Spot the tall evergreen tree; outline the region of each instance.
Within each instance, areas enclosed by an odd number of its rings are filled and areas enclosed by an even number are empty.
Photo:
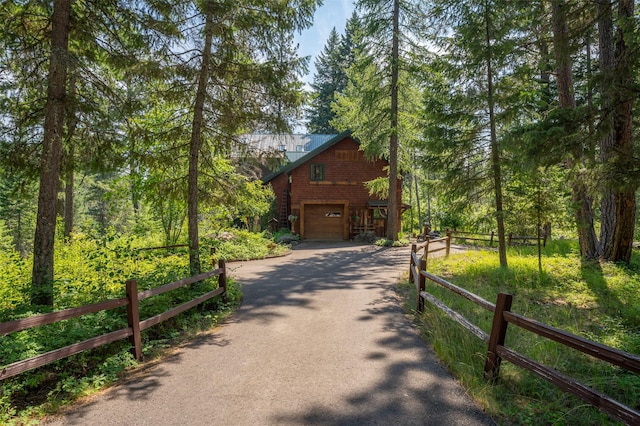
[[[315,61],[316,71],[313,82],[311,86],[313,90],[312,96],[311,105],[307,114],[309,121],[307,125],[307,130],[311,133],[324,134],[339,133],[330,123],[335,117],[335,113],[331,110],[331,105],[334,101],[335,92],[342,92],[346,83],[346,68],[344,68],[342,45],[338,34],[334,26],[331,31],[327,42],[322,51]]]
[[[331,122],[336,119],[336,113],[333,109],[332,105],[336,100],[337,95],[343,93],[347,86],[348,80],[347,71],[355,60],[356,47],[360,29],[360,20],[355,10],[352,15],[347,21],[344,34],[339,36],[334,26],[323,50],[315,61],[316,73],[311,86],[313,90],[310,107],[307,111],[308,124],[307,128],[310,133],[327,134],[339,132]]]
[[[204,29],[202,47],[199,53],[200,66],[195,80],[197,84],[190,138],[188,188],[188,222],[190,253],[190,266],[192,273],[200,272],[198,220],[201,190],[199,183],[201,161],[208,161],[213,165],[215,156],[228,153],[227,141],[232,139],[241,130],[262,125],[267,121],[271,121],[271,127],[280,130],[286,127],[285,110],[296,107],[303,99],[298,95],[300,87],[292,77],[305,63],[299,60],[287,49],[283,50],[282,41],[293,42],[288,33],[309,26],[318,0],[298,0],[291,2],[252,0],[218,2],[206,0],[199,10],[199,16],[204,18]],[[213,147],[204,145],[206,138],[218,145]],[[208,152],[206,158],[201,157],[202,152]]]
[[[424,17],[420,9],[420,2],[395,0],[363,0],[355,3],[360,19],[359,29],[355,33],[355,59],[348,71],[349,82],[343,94],[340,94],[334,107],[337,113],[336,126],[341,129],[350,128],[361,141],[366,154],[373,157],[386,157],[389,162],[387,192],[388,208],[386,236],[394,241],[398,238],[399,204],[396,187],[400,175],[399,160],[401,152],[399,134],[406,126],[399,118],[404,107],[399,92],[414,81],[408,72],[412,61],[422,47],[413,42],[413,38],[421,29]]]
[[[62,152],[62,140],[64,129],[64,116],[69,45],[69,30],[71,11],[71,0],[55,0],[53,6],[51,37],[51,52],[49,58],[49,68],[47,80],[47,97],[40,179],[37,221],[34,242],[34,254],[31,301],[33,305],[53,306],[54,252],[54,244],[59,181]]]
[[[632,110],[635,96],[632,91],[634,64],[631,34],[635,32],[633,20],[634,12],[634,0],[622,0],[618,2],[616,25],[614,30],[613,8],[610,1],[599,0],[598,7],[599,59],[601,76],[602,118],[605,134],[600,141],[600,159],[603,164],[606,177],[601,204],[601,220],[599,253],[601,258],[612,261],[620,260],[630,263],[634,232],[636,211],[636,190],[638,186],[638,180],[632,176],[634,152],[632,136]]]
[[[425,75],[426,83],[424,116],[427,121],[425,128],[426,153],[423,157],[426,165],[443,173],[447,191],[453,196],[462,196],[472,204],[490,194],[494,204],[493,219],[498,231],[500,261],[501,267],[507,267],[505,228],[505,208],[503,204],[505,141],[513,124],[526,122],[529,105],[523,105],[524,94],[532,93],[530,81],[534,81],[530,59],[519,44],[526,38],[530,12],[526,4],[491,0],[480,2],[460,0],[454,2],[436,1],[430,18],[442,24],[442,31],[432,32],[433,42],[440,50],[429,59]]]
[[[573,84],[569,29],[568,28],[568,4],[563,0],[555,0],[551,2],[553,36],[559,103],[559,107],[563,110],[567,119],[565,129],[568,138],[574,140],[573,147],[567,160],[568,167],[574,169],[577,173],[572,182],[572,194],[575,211],[575,217],[581,253],[585,258],[590,259],[594,258],[596,254],[596,246],[597,242],[594,229],[594,220],[591,200],[583,176],[580,172],[584,160],[584,156],[581,142],[576,140],[576,135],[578,122],[570,115],[576,108],[576,103]]]

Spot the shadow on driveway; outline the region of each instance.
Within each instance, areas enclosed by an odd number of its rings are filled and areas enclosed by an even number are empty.
[[[257,261],[228,263],[229,275],[241,283],[244,295],[243,305],[225,324],[181,347],[162,362],[144,367],[131,379],[59,418],[54,424],[130,424],[151,425],[178,424],[247,425],[490,425],[495,423],[477,408],[426,347],[401,308],[395,285],[408,268],[410,248],[387,248],[349,244],[302,243],[286,257]]]

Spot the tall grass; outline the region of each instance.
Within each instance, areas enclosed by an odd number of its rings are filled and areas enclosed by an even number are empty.
[[[515,296],[512,311],[573,333],[634,354],[640,354],[640,266],[636,255],[631,266],[607,263],[582,262],[577,254],[577,247],[569,241],[550,242],[544,250],[543,271],[539,273],[536,248],[513,248],[508,251],[509,269],[500,269],[497,253],[490,251],[471,251],[444,259],[429,260],[429,271],[495,303],[498,292],[506,292]],[[564,393],[545,381],[507,362],[503,363],[498,384],[491,386],[482,378],[487,346],[428,303],[425,312],[419,319],[425,336],[442,359],[484,409],[502,424],[567,425],[617,424],[614,420],[571,395]],[[511,325],[508,332],[506,345],[531,358],[578,380],[636,409],[640,409],[640,376],[609,365]],[[427,281],[427,290],[486,331],[490,332],[492,314],[461,298]],[[413,291],[407,283],[406,293]]]

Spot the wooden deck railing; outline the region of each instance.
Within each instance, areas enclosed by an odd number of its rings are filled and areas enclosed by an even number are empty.
[[[528,358],[504,346],[509,323],[551,340],[632,372],[640,375],[640,357],[575,335],[514,313],[510,312],[513,296],[505,293],[500,293],[495,304],[480,297],[439,277],[426,272],[426,260],[421,258],[412,250],[410,274],[417,291],[417,312],[423,312],[425,300],[437,307],[488,345],[484,371],[486,378],[493,383],[498,378],[501,361],[505,360],[530,371],[555,385],[564,391],[568,392],[629,425],[640,425],[640,412],[621,403],[616,400],[546,366]],[[444,303],[426,291],[426,283],[427,279],[478,305],[494,314],[491,332],[488,334],[459,313],[451,309]]]
[[[137,283],[134,279],[126,282],[126,297],[30,317],[8,322],[0,323],[0,336],[5,336],[12,333],[102,311],[114,309],[123,306],[127,306],[127,315],[128,327],[45,353],[28,359],[15,362],[0,368],[0,381],[27,371],[90,349],[96,348],[128,337],[132,345],[132,352],[137,360],[142,359],[141,331],[168,319],[216,296],[226,297],[227,283],[227,276],[225,262],[221,259],[217,269],[141,292],[137,292]],[[218,275],[218,288],[155,316],[139,321],[139,301],[188,285],[205,280]]]

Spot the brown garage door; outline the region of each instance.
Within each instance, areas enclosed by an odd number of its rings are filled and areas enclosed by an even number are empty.
[[[344,216],[344,205],[338,204],[307,204],[304,208],[304,239],[327,240],[342,240],[344,235],[344,224],[346,219]]]

